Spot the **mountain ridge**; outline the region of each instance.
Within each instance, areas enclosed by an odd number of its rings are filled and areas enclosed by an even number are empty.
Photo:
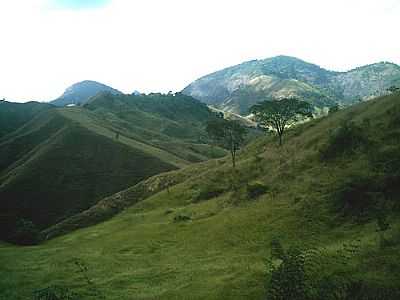
[[[384,94],[386,89],[393,85],[400,85],[400,66],[389,62],[380,62],[355,68],[348,71],[332,71],[294,57],[283,55],[259,60],[252,60],[217,71],[201,77],[184,88],[182,92],[219,109],[245,115],[250,107],[260,101],[270,98],[276,98],[297,96],[309,102],[319,109],[327,108],[338,103],[344,106],[352,104],[360,100],[364,100]]]

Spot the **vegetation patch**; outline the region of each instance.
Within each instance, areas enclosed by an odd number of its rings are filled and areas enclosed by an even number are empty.
[[[320,149],[320,156],[323,161],[327,161],[332,160],[336,158],[352,155],[358,150],[367,146],[370,142],[363,129],[352,121],[347,121],[338,128],[332,131],[329,136],[327,143]]]
[[[259,182],[258,182],[251,184],[247,184],[247,188],[246,186],[247,192],[247,196],[251,199],[255,199],[264,194],[270,189],[265,185]]]

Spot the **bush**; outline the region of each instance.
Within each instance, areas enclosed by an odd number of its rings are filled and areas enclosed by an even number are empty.
[[[297,249],[293,248],[288,250],[286,254],[282,258],[282,262],[277,267],[273,267],[271,275],[270,286],[267,295],[267,299],[273,300],[296,299],[306,299],[306,283],[305,264],[304,255]]]
[[[332,132],[331,133],[326,144],[320,149],[320,155],[322,160],[329,160],[334,159],[340,156],[349,155],[354,154],[357,150],[361,149],[369,144],[369,141],[365,133],[362,128],[358,126],[355,123],[347,121],[340,127]]]
[[[218,196],[225,192],[225,189],[218,184],[216,183],[210,183],[203,185],[198,192],[194,197],[194,201],[196,202],[210,199]]]
[[[387,146],[383,148],[373,152],[370,156],[370,161],[375,171],[381,175],[380,181],[382,182],[382,189],[387,197],[388,198],[397,199],[397,196],[400,191],[400,146]]]
[[[252,184],[248,184],[247,187],[247,194],[250,199],[254,199],[264,194],[268,191],[268,187],[260,183],[256,183]]]
[[[378,183],[379,181],[374,175],[350,174],[334,189],[333,196],[336,204],[346,215],[350,215],[362,218],[371,214],[379,203],[383,200],[384,196]]]
[[[183,214],[179,214],[174,217],[174,222],[186,222],[191,220],[191,217],[187,215]]]

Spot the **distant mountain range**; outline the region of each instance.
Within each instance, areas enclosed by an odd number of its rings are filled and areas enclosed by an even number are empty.
[[[92,97],[102,92],[107,92],[116,95],[123,93],[111,87],[101,83],[95,81],[87,80],[80,82],[76,83],[66,89],[64,93],[58,98],[49,103],[59,106],[65,106],[71,104],[80,105],[84,104]]]
[[[297,96],[311,103],[318,108],[329,107],[337,103],[344,105],[349,105],[362,100],[381,95],[392,85],[400,85],[400,66],[392,63],[383,62],[361,67],[345,72],[329,71],[318,66],[293,57],[283,56],[279,56],[271,58],[250,61],[218,71],[200,78],[186,87],[182,92],[216,108],[244,115],[248,114],[249,108],[258,102],[272,97],[276,98],[292,96]]]

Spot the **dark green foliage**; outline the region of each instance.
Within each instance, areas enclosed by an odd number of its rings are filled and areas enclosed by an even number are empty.
[[[254,114],[256,121],[263,126],[273,128],[276,132],[279,138],[279,145],[282,145],[282,138],[286,128],[305,118],[312,118],[313,107],[305,101],[301,101],[295,98],[284,98],[282,99],[277,99],[267,100],[255,105],[250,108],[250,112]]]
[[[278,259],[283,260],[286,254],[285,255],[285,251],[278,237],[273,237],[270,244],[271,248],[271,258],[274,259]]]
[[[183,214],[179,214],[173,217],[175,218],[174,219],[173,218],[174,222],[180,223],[178,222],[186,222],[191,220],[191,217],[187,215]]]
[[[34,292],[33,300],[81,300],[82,298],[77,294],[73,292],[69,289],[64,287],[58,286],[51,286],[44,289],[38,290]]]
[[[365,132],[361,127],[350,121],[346,121],[342,126],[331,132],[327,142],[320,150],[321,159],[326,161],[330,160],[347,155],[348,156],[354,154],[358,150],[363,147],[367,146],[369,143],[368,137],[366,136]]]
[[[297,247],[292,247],[285,251],[282,247],[279,240],[275,238],[271,243],[271,259],[267,262],[270,269],[270,276],[266,286],[267,290],[267,300],[274,299],[288,300],[286,299],[313,300],[351,300],[355,299],[362,300],[366,299],[377,300],[393,300],[398,299],[400,289],[392,286],[386,286],[381,283],[368,282],[360,279],[354,276],[350,264],[358,258],[360,250],[360,245],[359,241],[355,241],[349,244],[343,244],[343,248],[334,253],[329,251],[312,248],[302,250]]]
[[[33,245],[38,243],[39,241],[39,231],[35,224],[28,220],[22,219],[20,219],[17,223],[15,229],[15,231],[11,240],[17,244],[24,245]]]
[[[261,183],[257,182],[256,183],[247,185],[247,194],[250,199],[254,199],[264,194],[268,191],[268,187]]]
[[[226,191],[226,188],[218,183],[212,182],[207,183],[209,184],[202,185],[200,189],[196,195],[194,197],[194,201],[196,202],[210,199],[218,196]]]
[[[332,194],[337,208],[342,211],[346,215],[350,215],[362,219],[371,215],[372,209],[376,207],[384,199],[384,195],[381,191],[378,179],[372,174],[351,173],[336,186]]]
[[[285,300],[289,299],[298,300],[303,300],[307,299],[306,292],[305,258],[302,252],[295,248],[290,248],[282,258],[281,263],[277,266],[273,266],[272,269],[270,284],[267,294],[267,299],[272,300]]]

